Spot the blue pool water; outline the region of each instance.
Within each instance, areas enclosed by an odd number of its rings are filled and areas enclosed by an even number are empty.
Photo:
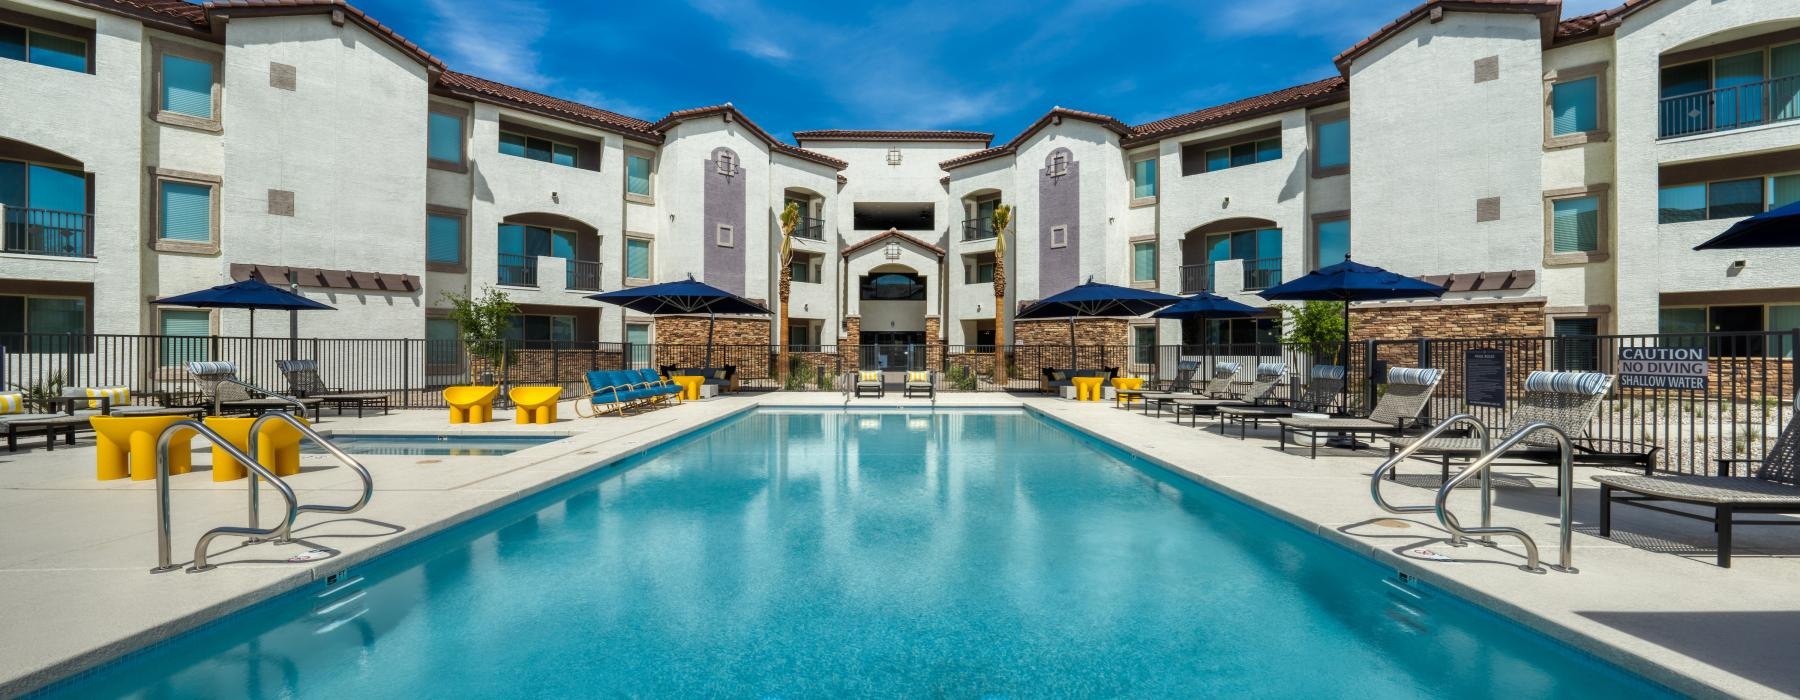
[[[358,435],[330,435],[332,442],[349,454],[380,455],[498,456],[561,439],[565,436],[492,436],[470,435]],[[323,454],[324,450],[311,441],[302,441],[302,453]]]
[[[746,415],[419,543],[325,584],[294,592],[51,690],[57,696],[369,698],[557,696],[754,697],[936,696],[1657,697],[1668,692],[1441,592],[1397,582],[1394,572],[1227,498],[1029,415],[1018,413],[809,413],[764,411]]]

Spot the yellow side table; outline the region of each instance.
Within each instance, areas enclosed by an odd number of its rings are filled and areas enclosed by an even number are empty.
[[[557,419],[557,406],[562,390],[561,386],[523,386],[511,388],[509,396],[515,406],[515,422],[519,424],[545,424],[554,423]]]
[[[1081,401],[1099,401],[1101,397],[1101,385],[1106,378],[1098,376],[1090,377],[1075,377],[1071,380],[1076,389],[1076,400]]]
[[[499,386],[464,385],[447,387],[442,393],[449,406],[449,422],[453,424],[468,423],[484,423],[492,420],[492,404],[499,391]]]
[[[260,431],[256,454],[252,455],[258,462],[278,476],[299,474],[301,433],[290,424],[272,420],[263,425]],[[213,417],[204,418],[204,424],[218,433],[241,451],[248,451],[249,431],[257,417]],[[212,448],[212,480],[216,482],[240,479],[247,475],[247,468],[217,445]]]
[[[684,375],[671,377],[672,381],[683,389],[682,400],[699,400],[701,387],[704,383],[706,377],[698,375]]]
[[[132,417],[95,416],[89,419],[96,436],[96,475],[98,480],[111,480],[129,477],[133,480],[153,480],[156,474],[156,443],[163,430],[188,417],[176,415]],[[182,474],[191,471],[191,440],[198,434],[192,430],[182,430],[173,436],[170,445],[170,475]]]

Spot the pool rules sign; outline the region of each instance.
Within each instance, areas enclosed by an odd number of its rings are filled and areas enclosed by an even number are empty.
[[[1632,347],[1619,349],[1619,386],[1626,388],[1684,390],[1703,390],[1707,389],[1708,363],[1706,348]]]

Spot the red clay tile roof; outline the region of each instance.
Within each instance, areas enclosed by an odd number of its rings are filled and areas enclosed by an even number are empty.
[[[1554,37],[1562,0],[1427,0],[1339,54],[1333,61],[1346,76],[1350,62],[1401,31],[1423,19],[1439,17],[1443,11],[1450,11],[1539,14],[1543,25],[1544,41],[1547,47]]]
[[[1133,126],[1131,136],[1121,142],[1123,146],[1130,146],[1266,114],[1344,100],[1348,98],[1348,80],[1338,75],[1329,78],[1183,114]]]
[[[391,28],[381,23],[344,0],[211,0],[203,5],[207,14],[244,14],[244,10],[252,14],[267,14],[271,15],[340,12],[347,18],[357,22],[378,36],[429,67],[439,70],[447,68],[444,63],[413,42],[404,38]]]
[[[869,130],[847,129],[823,129],[792,132],[796,141],[815,140],[856,141],[881,141],[982,142],[984,147],[993,140],[993,133],[974,131],[946,130]]]
[[[1065,117],[1095,123],[1124,137],[1129,136],[1131,132],[1130,127],[1108,115],[1056,106],[1004,145],[954,157],[940,162],[939,167],[946,170],[1014,153],[1019,145],[1039,131],[1053,123],[1060,123]]]
[[[726,120],[739,122],[773,151],[843,170],[849,165],[845,161],[779,141],[746,117],[730,103],[719,105],[679,110],[669,113],[648,127],[660,133],[680,122],[690,119],[722,115]]]
[[[1555,36],[1555,43],[1562,44],[1578,42],[1611,34],[1623,18],[1655,2],[1655,0],[1627,0],[1622,4],[1613,8],[1563,20],[1558,25]]]
[[[654,131],[648,121],[518,88],[464,73],[445,71],[439,78],[438,84],[442,92],[469,99],[501,104],[587,125],[623,132],[651,142],[661,142],[661,136]]]
[[[846,256],[855,251],[870,247],[890,238],[898,238],[933,252],[940,258],[947,254],[944,249],[923,240],[894,228],[890,228],[886,231],[868,238],[860,242],[842,248],[839,254]]]

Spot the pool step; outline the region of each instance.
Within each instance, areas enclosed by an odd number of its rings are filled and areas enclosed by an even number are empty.
[[[314,630],[315,635],[327,634],[367,614],[370,609],[362,602],[368,591],[362,586],[365,580],[362,576],[341,580],[329,585],[314,595],[314,606],[309,618],[318,623]]]

